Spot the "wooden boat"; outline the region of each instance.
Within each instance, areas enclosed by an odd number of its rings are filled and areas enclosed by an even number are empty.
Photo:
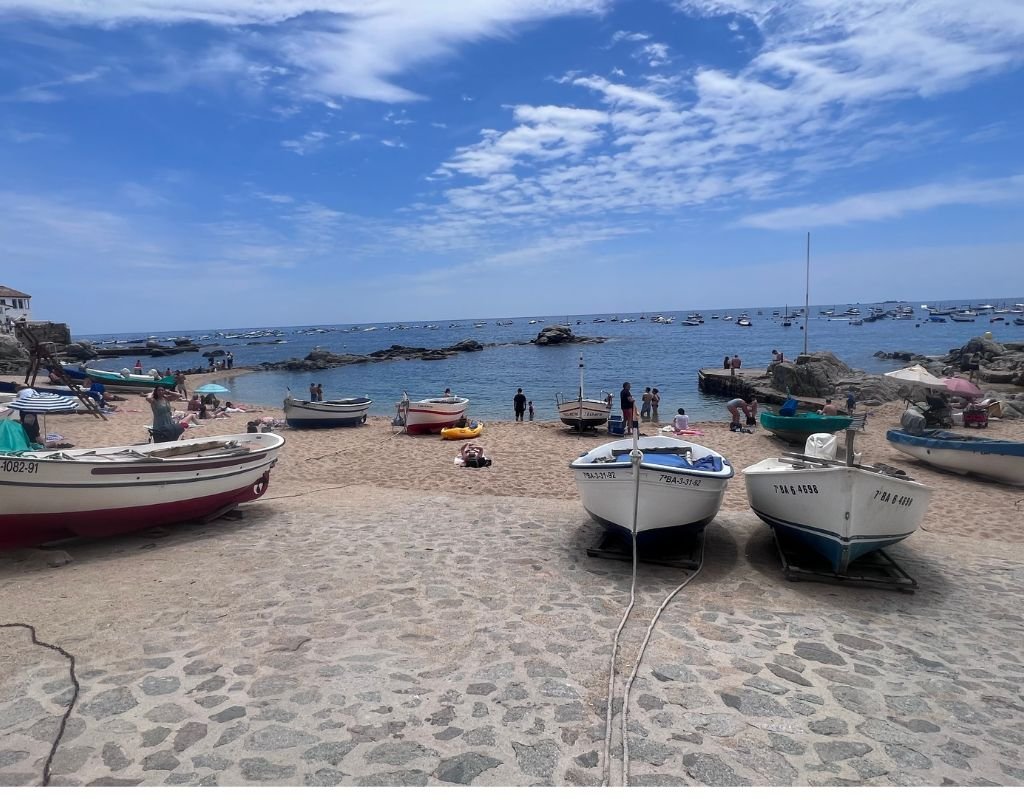
[[[143,393],[150,392],[158,385],[173,391],[175,384],[175,378],[171,376],[162,377],[158,374],[154,376],[149,374],[141,375],[131,373],[126,370],[119,372],[112,372],[86,367],[84,371],[86,375],[103,384],[105,387],[131,393]]]
[[[284,414],[289,426],[295,428],[316,428],[354,426],[365,423],[367,416],[366,412],[372,403],[371,399],[365,397],[336,399],[318,402],[297,400],[289,396],[284,399]]]
[[[639,436],[638,443],[641,454],[639,500],[637,511],[638,542],[661,535],[681,536],[699,532],[714,518],[720,508],[727,485],[734,472],[728,460],[709,448],[668,436]],[[635,477],[629,455],[633,445],[633,439],[621,439],[599,446],[570,463],[585,510],[590,516],[611,532],[631,536],[633,520]]]
[[[66,536],[98,538],[141,530],[155,526],[207,517],[263,495],[284,439],[274,433],[203,437],[183,443],[168,443],[86,449],[46,450],[0,453],[0,549],[36,545]]]
[[[605,425],[608,421],[611,409],[607,402],[603,400],[585,398],[583,385],[584,363],[581,353],[579,360],[579,384],[578,397],[567,401],[561,393],[556,394],[556,404],[559,417],[562,423],[578,430],[592,429]]]
[[[411,401],[407,393],[403,393],[403,399],[397,405],[396,423],[404,427],[408,434],[437,433],[446,427],[451,427],[463,417],[470,403],[469,399],[454,396],[450,397],[430,398],[418,401]]]
[[[798,412],[792,416],[785,416],[765,411],[761,411],[759,419],[762,427],[784,441],[796,444],[803,444],[810,435],[816,433],[835,433],[850,426],[851,420],[849,416],[837,415],[831,416],[813,412]]]
[[[836,574],[845,574],[849,563],[864,555],[905,539],[918,528],[927,510],[932,490],[892,468],[864,466],[794,454],[786,457],[765,459],[743,470],[749,504],[756,515],[772,527],[780,538],[815,552],[827,560]]]
[[[1024,442],[993,439],[956,433],[948,430],[926,429],[920,435],[898,429],[890,429],[885,436],[894,448],[927,464],[942,470],[964,475],[970,474],[978,477],[1016,486],[1024,486]]]
[[[972,313],[962,312],[954,313],[949,315],[950,320],[957,322],[974,322],[976,318],[976,315]]]

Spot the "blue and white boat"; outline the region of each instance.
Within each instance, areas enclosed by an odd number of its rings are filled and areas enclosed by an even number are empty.
[[[837,575],[845,574],[850,563],[863,556],[907,538],[918,528],[927,510],[933,490],[892,468],[862,466],[829,459],[794,454],[790,456],[767,458],[743,470],[749,504],[756,515],[772,527],[780,539],[817,553],[826,560]]]
[[[993,439],[956,433],[948,430],[927,429],[918,434],[892,428],[887,433],[886,438],[894,448],[927,464],[942,470],[964,475],[973,475],[1016,486],[1024,486],[1024,442]]]
[[[284,400],[284,412],[288,425],[293,428],[323,428],[349,426],[355,426],[366,422],[368,409],[372,403],[371,399],[364,397],[339,399],[313,402],[293,399],[290,395]]]
[[[642,456],[639,468],[639,496],[637,502],[637,543],[656,538],[694,535],[709,524],[720,508],[729,479],[735,474],[729,460],[709,448],[673,437],[656,435],[638,437],[638,448]],[[609,531],[630,538],[632,530],[636,481],[630,456],[633,439],[621,439],[602,445],[575,459],[570,465],[585,509],[589,515]]]

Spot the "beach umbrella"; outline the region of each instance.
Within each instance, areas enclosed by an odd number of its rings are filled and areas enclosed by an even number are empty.
[[[47,393],[39,393],[32,396],[17,399],[7,404],[9,409],[16,409],[28,413],[42,414],[57,413],[63,413],[78,410],[79,404],[75,398],[68,396],[63,396]]]
[[[974,399],[982,397],[984,393],[980,388],[970,381],[966,379],[958,377],[945,378],[944,383],[948,391],[952,394],[969,399]]]
[[[218,384],[209,383],[201,386],[194,390],[194,394],[200,394],[204,395],[209,394],[228,393],[230,390]]]
[[[909,367],[886,373],[885,376],[916,387],[948,392],[949,390],[943,380],[934,376],[919,364]]]

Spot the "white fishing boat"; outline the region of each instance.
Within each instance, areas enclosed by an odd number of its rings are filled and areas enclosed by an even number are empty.
[[[714,518],[720,507],[729,480],[735,472],[729,461],[711,449],[673,437],[657,435],[638,437],[638,447],[642,456],[639,466],[639,493],[637,509],[637,542],[661,535],[681,536],[700,531]],[[585,510],[590,516],[610,531],[631,536],[636,482],[630,455],[633,439],[621,439],[599,446],[570,463]]]
[[[181,443],[148,444],[87,449],[41,450],[0,453],[0,549],[35,545],[67,536],[98,538],[141,530],[158,525],[205,518],[262,496],[268,487],[270,471],[285,440],[273,433],[208,436]]]
[[[442,428],[452,426],[462,418],[470,403],[469,399],[455,396],[425,399],[418,401],[411,401],[407,393],[403,392],[403,398],[396,406],[397,413],[394,423],[403,427],[409,434],[432,433],[440,432]]]
[[[917,530],[927,510],[932,490],[908,477],[904,472],[886,467],[863,466],[847,462],[793,454],[765,459],[743,470],[748,501],[755,514],[772,527],[780,538],[815,552],[826,559],[836,574],[845,574],[849,563],[871,552],[903,540]]]
[[[312,401],[296,400],[289,394],[284,401],[284,415],[290,427],[297,428],[313,428],[355,426],[366,422],[368,409],[372,403],[371,399],[365,397],[345,398],[322,401]]]
[[[556,404],[560,420],[565,424],[578,430],[594,429],[607,423],[612,409],[606,400],[590,399],[584,397],[584,363],[582,353],[579,359],[579,390],[576,398],[568,400],[560,393],[556,394]]]
[[[895,449],[938,469],[964,475],[972,475],[1015,486],[1024,486],[1024,442],[994,439],[956,433],[946,430],[926,429],[916,434],[906,430],[892,429],[887,432],[886,438]]]

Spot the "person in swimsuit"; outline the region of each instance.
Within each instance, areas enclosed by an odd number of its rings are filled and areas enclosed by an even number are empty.
[[[730,427],[734,429],[741,426],[740,417],[741,408],[747,416],[750,417],[750,409],[747,402],[741,398],[735,398],[727,403],[725,407],[729,410],[731,417]]]
[[[628,382],[624,382],[623,387],[620,393],[620,407],[626,432],[629,433],[632,431],[632,424],[634,416],[635,406],[635,401],[631,393],[631,384]]]

